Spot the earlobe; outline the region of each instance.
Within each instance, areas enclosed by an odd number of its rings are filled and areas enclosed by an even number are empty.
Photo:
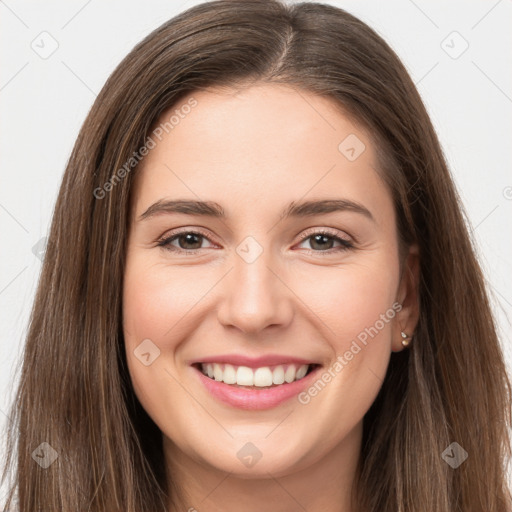
[[[410,343],[412,339],[412,337],[407,335],[405,332],[401,331],[402,342],[401,340],[401,342],[403,347],[407,347]]]
[[[398,290],[397,301],[401,304],[402,308],[397,315],[393,331],[392,350],[399,351],[409,346],[413,338],[419,317],[419,291],[420,269],[420,262],[419,249],[416,243],[410,246],[410,248],[404,262],[403,269]]]

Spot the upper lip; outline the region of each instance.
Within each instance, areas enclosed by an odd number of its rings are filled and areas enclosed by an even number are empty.
[[[320,364],[310,360],[308,360],[291,356],[276,354],[264,355],[257,357],[249,357],[245,355],[233,354],[227,354],[225,355],[217,355],[195,360],[191,362],[191,365],[203,363],[223,363],[230,364],[234,366],[244,366],[254,368],[284,364],[295,364],[299,365],[312,364]]]

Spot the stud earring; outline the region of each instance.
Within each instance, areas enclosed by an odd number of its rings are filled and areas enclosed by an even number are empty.
[[[401,333],[402,339],[402,345],[405,347],[407,347],[409,344],[411,340],[411,339],[406,333],[402,331]]]

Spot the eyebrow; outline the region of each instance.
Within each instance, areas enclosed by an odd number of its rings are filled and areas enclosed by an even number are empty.
[[[281,214],[281,220],[293,217],[307,217],[341,211],[348,211],[358,213],[375,222],[375,219],[369,210],[359,203],[346,199],[325,199],[320,200],[297,202],[290,203]],[[196,216],[203,216],[224,219],[226,218],[226,214],[222,206],[215,202],[209,201],[181,200],[168,200],[162,199],[151,205],[144,213],[139,216],[139,221],[152,217],[159,214],[166,214],[179,213]]]

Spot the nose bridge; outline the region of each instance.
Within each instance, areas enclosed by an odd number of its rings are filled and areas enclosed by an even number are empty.
[[[232,261],[233,269],[226,283],[227,287],[223,302],[219,310],[219,321],[225,325],[233,325],[245,332],[256,332],[270,325],[282,325],[289,322],[292,314],[290,298],[286,287],[275,274],[279,266],[270,249],[264,248],[253,236],[247,236],[235,249]]]

